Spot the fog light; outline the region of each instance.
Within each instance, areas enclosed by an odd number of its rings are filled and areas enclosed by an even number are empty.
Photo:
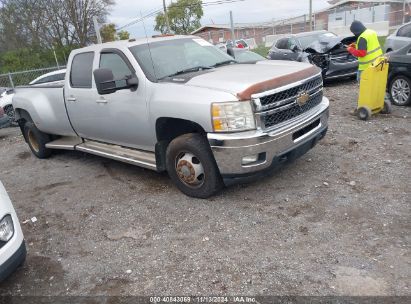
[[[242,158],[242,165],[246,165],[257,162],[259,159],[259,155],[253,155],[249,156],[246,156]]]
[[[11,215],[6,215],[0,222],[0,241],[6,242],[10,240],[13,236],[14,232],[14,227]]]

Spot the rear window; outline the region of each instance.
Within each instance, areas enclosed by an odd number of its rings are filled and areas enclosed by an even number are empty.
[[[278,40],[276,44],[276,48],[281,49],[288,49],[288,46],[289,38],[283,38],[279,40]]]
[[[71,86],[74,88],[92,88],[92,74],[94,54],[93,52],[86,52],[88,53],[83,53],[75,55],[73,59],[71,67],[70,80]]]
[[[410,24],[408,25],[407,25],[403,27],[399,30],[397,35],[400,37],[404,37],[411,38],[411,24]]]

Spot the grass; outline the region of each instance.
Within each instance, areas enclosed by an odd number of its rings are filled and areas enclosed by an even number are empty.
[[[265,47],[265,45],[259,45],[258,47],[252,50],[254,52],[264,57],[266,57],[267,56],[270,49],[269,47]]]
[[[384,47],[387,37],[388,36],[380,36],[382,37],[378,37],[381,47]]]

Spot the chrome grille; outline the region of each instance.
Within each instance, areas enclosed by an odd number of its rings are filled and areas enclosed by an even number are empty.
[[[310,92],[315,90],[316,88],[320,88],[323,84],[322,77],[318,76],[312,80],[292,88],[270,95],[266,96],[260,98],[260,103],[263,110],[277,107],[287,103],[287,101],[291,102],[295,100],[299,92],[304,91]]]
[[[268,128],[280,123],[284,122],[300,115],[308,111],[321,103],[323,96],[323,92],[321,91],[311,96],[307,103],[301,106],[294,102],[291,106],[286,107],[286,109],[275,112],[271,114],[263,115],[261,117],[261,121],[264,127]]]

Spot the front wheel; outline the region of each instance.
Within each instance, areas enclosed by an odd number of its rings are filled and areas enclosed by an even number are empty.
[[[405,106],[411,104],[411,81],[408,77],[401,75],[399,75],[392,80],[389,89],[390,96],[392,103],[398,106]]]
[[[188,196],[192,197],[205,199],[217,193],[223,186],[223,182],[216,163],[209,145],[205,138],[199,134],[185,134],[174,139],[168,146],[166,154],[166,164],[168,173],[173,182],[177,187],[181,191]]]
[[[40,159],[47,158],[52,154],[52,150],[47,148],[46,149],[46,144],[51,141],[51,137],[47,134],[42,132],[31,122],[26,122],[24,126],[24,136],[33,154]]]

